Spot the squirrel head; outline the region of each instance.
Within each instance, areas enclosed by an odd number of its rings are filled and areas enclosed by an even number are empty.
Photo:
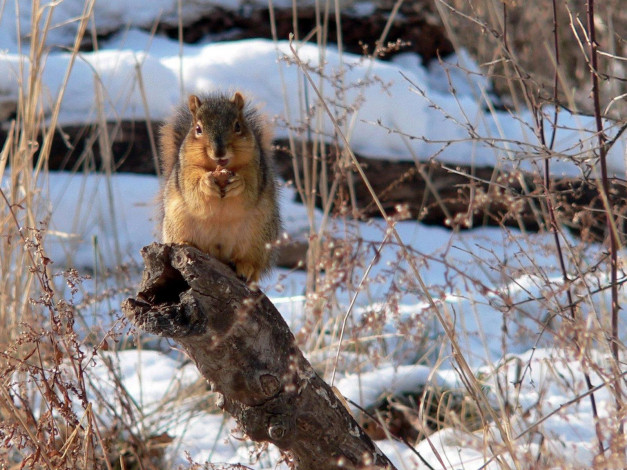
[[[241,93],[237,92],[230,98],[223,95],[217,96],[210,96],[202,99],[195,95],[189,97],[188,104],[192,117],[192,126],[190,133],[192,138],[207,149],[207,155],[216,165],[226,168],[232,164],[238,153],[238,149],[242,149],[246,142],[253,142],[252,132],[245,118],[245,100]]]

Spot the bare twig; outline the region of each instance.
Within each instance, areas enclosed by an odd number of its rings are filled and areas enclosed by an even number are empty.
[[[613,213],[613,199],[609,189],[609,181],[607,165],[607,139],[603,125],[601,112],[599,82],[598,57],[598,44],[596,38],[595,13],[595,0],[587,0],[587,21],[588,43],[590,50],[589,72],[592,84],[592,92],[594,115],[597,133],[600,171],[601,177],[602,198],[606,213],[607,228],[609,240],[610,263],[611,303],[611,351],[614,358],[615,370],[620,371],[618,366],[620,362],[619,351],[619,316],[620,306],[618,296],[618,262],[619,240]],[[616,381],[614,385],[618,415],[620,416],[624,407],[621,381]],[[621,419],[619,426],[619,433],[624,437],[624,425]],[[624,456],[626,443],[617,451]]]

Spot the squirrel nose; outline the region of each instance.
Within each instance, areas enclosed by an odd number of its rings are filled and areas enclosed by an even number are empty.
[[[212,144],[213,150],[213,157],[215,160],[219,160],[224,158],[226,154],[226,147],[225,143],[222,138],[218,138],[213,140],[213,146]]]
[[[216,148],[214,150],[214,154],[213,156],[215,160],[219,160],[224,159],[224,158],[226,154],[226,150],[224,146],[216,146]]]

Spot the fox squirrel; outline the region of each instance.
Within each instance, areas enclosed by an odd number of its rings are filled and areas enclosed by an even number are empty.
[[[162,221],[163,243],[189,244],[233,267],[237,275],[249,282],[256,282],[270,268],[272,260],[271,244],[278,238],[281,225],[277,197],[277,184],[272,164],[271,135],[269,127],[257,111],[247,104],[241,93],[237,92],[231,97],[221,94],[189,97],[187,106],[181,105],[175,115],[161,127],[159,139],[160,157],[164,180],[161,196],[163,217]]]

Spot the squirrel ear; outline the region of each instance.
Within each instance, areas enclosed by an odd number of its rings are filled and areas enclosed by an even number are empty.
[[[201,102],[198,96],[192,94],[189,98],[188,102],[189,108],[193,116],[194,115],[195,117],[197,109],[201,106]]]
[[[244,98],[240,92],[235,92],[231,100],[237,107],[240,110],[242,110],[244,106]]]

